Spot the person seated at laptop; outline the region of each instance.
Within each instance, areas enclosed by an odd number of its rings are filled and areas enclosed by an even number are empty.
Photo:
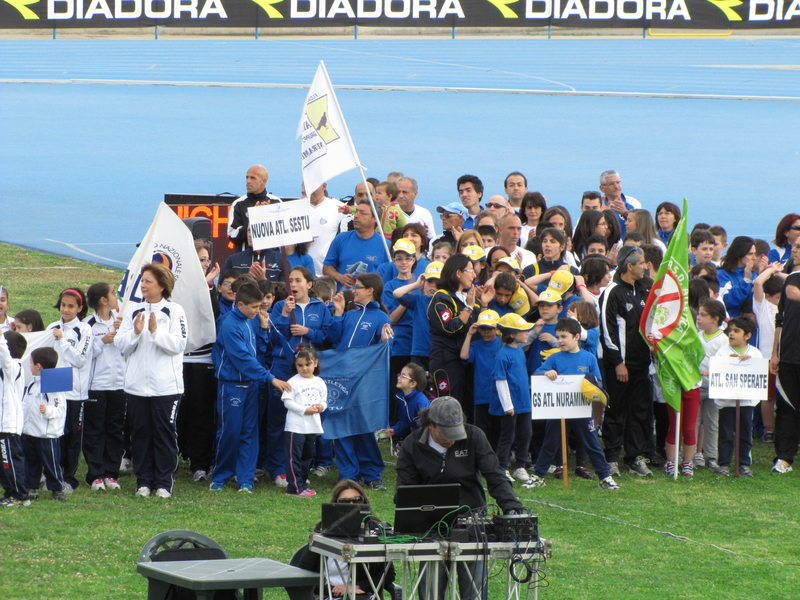
[[[395,577],[394,566],[390,563],[375,563],[359,564],[356,573],[356,600],[379,600],[381,596],[375,596],[372,592],[371,580],[376,586],[380,592],[393,584]],[[338,482],[332,492],[331,502],[338,503],[361,504],[369,505],[369,501],[361,485],[351,479],[345,479]],[[339,598],[344,596],[346,582],[344,578],[349,571],[349,563],[331,558],[325,558],[328,564],[328,583],[331,587],[332,598]],[[320,568],[320,556],[305,546],[296,566],[312,571],[319,572]],[[322,529],[321,522],[316,525],[314,532],[319,533]],[[376,525],[380,522],[374,517],[369,517]],[[386,575],[379,587],[384,570]],[[318,594],[322,599],[327,594]]]
[[[467,424],[460,404],[454,397],[444,396],[432,401],[429,408],[421,410],[418,417],[420,428],[409,434],[401,448],[396,466],[397,476],[397,486],[456,483],[461,485],[460,504],[468,506],[472,510],[485,508],[486,502],[481,476],[486,480],[488,491],[505,514],[522,514],[523,506],[518,499],[483,431],[475,426]],[[482,590],[480,597],[485,598],[487,593],[484,561],[458,562],[458,580],[461,600],[473,600],[478,598],[477,590]],[[442,592],[445,581],[441,580],[439,586]]]

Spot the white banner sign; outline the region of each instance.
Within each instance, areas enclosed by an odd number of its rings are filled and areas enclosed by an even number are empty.
[[[592,402],[585,397],[581,389],[584,375],[559,376],[553,381],[543,375],[531,376],[532,410],[532,420],[586,418],[592,417]]]
[[[738,357],[712,357],[710,361],[709,374],[709,398],[715,398],[737,400],[753,400],[757,401],[766,400],[768,396],[768,378],[769,360],[765,358],[751,358],[741,362]]]
[[[311,210],[309,200],[306,198],[298,200],[274,204],[251,207],[248,212],[253,249],[259,250],[303,243],[312,241],[311,224]]]

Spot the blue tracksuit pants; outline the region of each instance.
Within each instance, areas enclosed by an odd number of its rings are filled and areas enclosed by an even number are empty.
[[[239,383],[219,381],[218,386],[217,409],[218,418],[216,459],[211,477],[213,483],[225,483],[235,475],[240,486],[253,485],[258,454],[258,382]]]

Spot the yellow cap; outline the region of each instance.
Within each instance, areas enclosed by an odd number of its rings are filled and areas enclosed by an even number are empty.
[[[531,308],[528,296],[522,286],[518,286],[516,290],[512,295],[508,305],[513,309],[515,313],[521,316],[525,316],[529,313]]]
[[[558,304],[562,302],[561,294],[560,294],[549,287],[539,295],[538,302],[542,302],[554,304]]]
[[[495,311],[490,309],[486,309],[479,314],[477,320],[477,326],[486,326],[495,327],[500,319],[499,314]]]
[[[527,331],[533,328],[533,324],[526,321],[516,313],[508,313],[499,319],[497,324],[499,328],[518,331]]]
[[[486,257],[486,253],[484,249],[477,245],[466,246],[461,253],[467,256],[473,261],[485,261]]]
[[[443,267],[443,263],[439,261],[433,261],[425,268],[424,276],[426,280],[431,279],[440,279]]]
[[[608,399],[607,393],[602,389],[594,376],[590,374],[586,374],[581,385],[581,390],[585,398],[590,401],[600,402],[606,406]]]
[[[548,287],[562,295],[574,284],[574,277],[571,272],[564,270],[557,270],[551,277]]]
[[[502,257],[497,263],[497,265],[502,264],[509,266],[513,270],[518,273],[522,270],[521,269],[517,260],[511,257]]]
[[[411,256],[416,256],[416,248],[414,244],[411,240],[404,238],[399,238],[395,243],[393,247],[394,252],[403,252],[408,254]]]

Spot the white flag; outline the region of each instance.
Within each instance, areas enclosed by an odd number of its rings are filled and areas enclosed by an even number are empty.
[[[301,150],[303,178],[307,195],[310,196],[318,187],[332,178],[351,169],[359,167],[360,163],[325,67],[321,61],[306,99],[298,130],[297,137],[302,137]]]
[[[187,328],[187,340],[186,353],[216,341],[216,332],[213,311],[205,277],[195,249],[193,237],[190,231],[173,210],[164,203],[160,203],[153,222],[128,266],[119,289],[121,301],[121,313],[123,317],[131,308],[131,302],[142,302],[140,285],[142,266],[147,263],[161,263],[170,268],[176,280],[171,300],[182,306],[186,314]]]
[[[30,367],[30,356],[33,351],[39,348],[46,347],[55,347],[55,337],[52,329],[39,332],[26,332],[22,333],[26,340],[27,345],[26,350],[21,359],[26,386],[33,382],[33,376]]]

